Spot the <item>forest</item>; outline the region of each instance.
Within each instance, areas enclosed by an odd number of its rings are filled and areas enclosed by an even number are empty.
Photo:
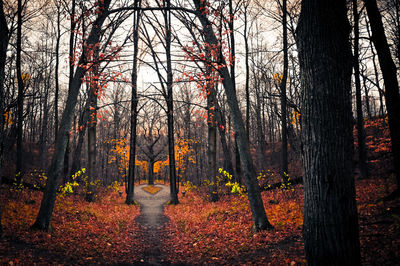
[[[353,265],[398,265],[400,260],[400,32],[400,0],[24,0],[0,0],[0,263],[4,265]]]

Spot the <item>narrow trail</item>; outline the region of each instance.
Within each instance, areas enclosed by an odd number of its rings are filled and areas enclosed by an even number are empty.
[[[144,237],[142,242],[144,246],[145,250],[142,256],[141,262],[145,265],[162,265],[169,264],[165,256],[165,252],[163,249],[161,237],[163,225],[168,222],[168,218],[164,215],[163,210],[164,204],[168,201],[170,196],[169,187],[162,185],[154,185],[157,187],[161,187],[162,189],[154,195],[143,190],[142,188],[148,185],[141,185],[136,187],[134,196],[136,201],[140,204],[141,210],[141,214],[135,220],[140,224],[143,230]]]

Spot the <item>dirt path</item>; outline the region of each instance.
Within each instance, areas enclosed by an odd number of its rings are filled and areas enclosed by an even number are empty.
[[[168,264],[165,257],[165,251],[164,253],[161,239],[162,227],[169,220],[163,213],[163,206],[170,198],[169,187],[162,185],[155,185],[162,188],[159,192],[153,195],[141,189],[147,185],[142,185],[135,188],[135,200],[141,205],[141,214],[135,219],[142,227],[144,236],[143,243],[145,250],[141,262],[148,265],[163,265]]]

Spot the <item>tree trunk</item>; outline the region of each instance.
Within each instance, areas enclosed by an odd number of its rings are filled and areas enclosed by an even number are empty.
[[[349,39],[350,26],[347,19],[346,0],[334,1],[303,0],[297,31],[297,41],[301,74],[302,90],[302,163],[304,183],[304,224],[303,233],[307,263],[311,265],[361,265],[360,254],[358,220],[355,196],[355,189],[353,173],[353,122],[352,117],[351,94],[352,57]]]
[[[235,64],[236,60],[235,55],[236,57],[235,45],[234,22],[233,5],[233,1],[229,0],[229,11],[228,24],[230,32],[229,36],[230,38],[229,48],[230,56],[230,62],[228,62],[228,65],[230,65],[230,75],[231,79],[232,87],[236,95],[236,83]],[[238,142],[236,132],[234,136],[235,152],[235,168],[236,172],[235,177],[238,183],[242,185],[242,178],[241,157],[240,152],[238,146]],[[223,56],[221,50],[221,57]]]
[[[5,109],[4,102],[4,82],[5,74],[6,54],[8,45],[9,37],[9,32],[8,27],[3,8],[3,0],[0,0],[0,36],[3,36],[0,41],[0,188],[2,185],[2,170],[3,162],[4,144],[5,134],[4,130],[5,124],[4,113]],[[0,239],[2,235],[2,227],[1,223],[2,219],[2,202],[0,202]],[[0,194],[1,196],[1,189]]]
[[[287,182],[288,176],[288,151],[287,128],[287,103],[286,88],[288,72],[288,61],[287,26],[287,1],[283,0],[282,10],[283,12],[283,18],[282,22],[283,32],[283,50],[284,56],[283,69],[283,73],[282,80],[280,85],[281,93],[281,120],[282,148],[281,174],[284,181]]]
[[[154,185],[154,163],[155,163],[153,159],[150,159],[148,163],[149,164],[148,175],[148,185]]]
[[[359,14],[357,6],[357,0],[353,0],[353,6],[354,28],[354,71],[356,94],[356,101],[357,123],[358,152],[359,162],[360,178],[364,179],[368,178],[367,151],[367,148],[365,143],[365,139],[364,120],[362,107],[361,88],[360,78],[359,61]]]
[[[48,173],[48,177],[45,190],[38,215],[32,228],[42,230],[51,230],[51,225],[50,224],[55,201],[60,176],[62,168],[62,163],[66,148],[72,121],[73,115],[83,78],[87,70],[81,66],[85,65],[86,59],[85,53],[81,55],[79,60],[77,70],[76,70],[69,90],[65,107],[62,116],[55,146],[55,150]],[[104,2],[100,2],[101,7],[104,12],[99,14],[94,22],[90,33],[84,45],[85,49],[93,46],[99,41],[101,28],[107,16],[107,13],[111,0],[104,0]]]
[[[172,71],[171,48],[171,14],[169,9],[170,7],[170,0],[166,0],[167,5],[167,9],[164,13],[164,19],[166,30],[166,44],[167,70],[167,113],[168,135],[168,149],[169,153],[170,175],[170,204],[178,204],[178,193],[176,183],[176,175],[175,152],[174,149],[175,146],[174,141],[174,119],[173,96],[173,75]]]
[[[44,104],[43,111],[43,117],[42,121],[43,121],[40,137],[39,144],[40,142],[40,149],[39,147],[40,153],[40,160],[41,168],[46,170],[48,158],[47,157],[47,148],[48,138],[47,140],[48,132],[48,127],[49,109],[48,100],[49,96],[50,82],[50,76],[49,76],[44,89],[44,101],[43,106]]]
[[[244,10],[244,35],[243,33],[245,48],[245,63],[246,75],[245,84],[246,106],[246,134],[249,141],[250,143],[250,92],[249,88],[250,84],[250,70],[249,57],[248,30],[248,23],[247,10],[249,3],[245,3]]]
[[[61,17],[60,19],[61,14],[59,2],[58,1],[56,2],[57,6],[57,35],[55,53],[55,57],[56,61],[55,66],[55,85],[54,106],[54,128],[55,132],[54,136],[56,139],[56,135],[58,130],[58,121],[59,117],[58,112],[59,89],[59,52],[60,48],[61,32]],[[55,143],[55,138],[54,141]]]
[[[127,178],[128,184],[126,200],[126,204],[134,204],[134,192],[135,170],[136,147],[137,121],[138,112],[137,109],[138,102],[137,87],[137,67],[139,46],[138,45],[139,36],[140,16],[140,11],[134,11],[133,24],[134,28],[133,35],[133,43],[134,47],[133,62],[131,86],[131,118],[130,125],[131,123],[130,140],[129,163],[128,176]],[[141,1],[135,0],[135,6],[141,6]]]
[[[225,127],[226,129],[226,121],[225,117],[222,112],[220,105],[218,103],[217,99],[215,99],[216,111],[216,119],[217,119],[219,135],[220,135],[221,146],[224,156],[224,166],[227,171],[231,174],[233,174],[233,167],[231,155],[230,150],[227,143],[226,138]]]
[[[260,104],[261,99],[257,96],[256,103],[256,108],[255,112],[256,120],[256,124],[257,130],[256,128],[257,144],[257,157],[259,169],[259,171],[263,170],[265,163],[265,159],[266,143],[262,126],[263,124],[261,114],[261,102]],[[256,87],[259,87],[258,82],[256,82]]]
[[[217,136],[216,111],[214,82],[213,78],[214,78],[212,71],[211,63],[213,60],[210,49],[207,47],[206,56],[207,60],[205,68],[206,70],[205,76],[207,77],[206,79],[207,111],[208,140],[207,151],[208,166],[207,171],[207,176],[211,183],[209,186],[209,201],[214,202],[218,201],[217,180],[217,141]]]
[[[221,61],[221,67],[218,71],[221,76],[228,102],[233,118],[233,123],[238,145],[239,152],[241,156],[241,161],[243,168],[245,181],[248,193],[249,200],[253,218],[254,226],[256,230],[262,230],[272,228],[272,226],[269,222],[266,215],[257,180],[255,168],[250,154],[250,150],[248,140],[246,136],[245,128],[241,112],[239,107],[233,82],[227,67],[225,59],[222,56]],[[203,0],[193,0],[197,11],[196,14],[202,25],[206,41],[211,46],[218,47],[219,44],[210,22],[206,16],[205,12],[201,10],[205,8]]]
[[[397,77],[397,70],[391,55],[388,43],[386,38],[381,16],[375,0],[364,0],[372,32],[372,40],[377,51],[379,62],[384,80],[385,88],[385,93],[384,93],[388,115],[390,133],[392,146],[393,162],[394,171],[397,183],[397,188],[395,192],[396,195],[400,196],[400,100],[399,87]]]
[[[63,159],[63,173],[62,171],[63,178],[63,182],[64,184],[69,181],[70,181],[70,179],[68,175],[69,171],[69,166],[71,146],[70,136],[68,133],[66,146]]]
[[[97,177],[96,161],[97,153],[96,145],[97,113],[97,103],[98,87],[100,86],[99,81],[97,77],[99,77],[99,66],[97,62],[94,67],[90,82],[89,89],[88,97],[89,105],[89,117],[87,125],[88,135],[88,166],[87,171],[88,181],[88,185],[85,198],[87,202],[94,202],[96,197],[95,192],[95,187],[94,183]],[[94,48],[95,51],[93,52],[95,61],[98,61],[99,55],[99,48]]]
[[[86,131],[88,119],[89,119],[89,100],[85,105],[84,109],[79,118],[78,124],[79,130],[77,143],[75,149],[73,153],[71,168],[69,174],[69,176],[73,176],[76,172],[80,170],[81,166],[81,157],[84,139]],[[80,179],[76,181],[80,182]]]
[[[379,78],[379,74],[376,62],[376,53],[373,46],[373,44],[370,40],[369,44],[372,55],[372,61],[374,70],[375,80],[376,81],[375,85],[377,89],[379,94],[380,104],[380,114],[382,118],[384,116],[383,95],[383,91],[380,86]],[[367,91],[367,89],[365,86],[366,103],[366,107],[369,120],[373,118],[372,117],[370,109],[369,99]],[[372,40],[371,31],[370,32],[370,27],[368,24],[367,19],[365,19],[366,23],[366,28],[368,36],[369,39]]]
[[[17,39],[17,45],[16,43],[17,48],[16,65],[18,86],[17,107],[17,153],[16,172],[17,182],[20,183],[23,174],[22,171],[22,152],[23,146],[22,148],[23,122],[23,116],[24,94],[24,81],[22,75],[21,67],[22,39],[22,0],[18,0],[18,8]],[[25,81],[27,78],[25,76]]]

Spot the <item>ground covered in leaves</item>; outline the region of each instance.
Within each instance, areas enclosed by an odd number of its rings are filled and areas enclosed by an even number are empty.
[[[227,195],[216,203],[209,203],[205,197],[195,191],[187,192],[185,197],[181,199],[179,205],[166,207],[166,215],[171,219],[166,228],[166,235],[165,246],[170,254],[169,259],[174,263],[205,264],[222,264],[297,265],[305,264],[302,235],[302,220],[303,190],[301,184],[288,189],[283,190],[279,188],[262,193],[268,218],[275,229],[263,232],[255,232],[252,228],[251,213],[246,196]],[[396,265],[400,260],[400,201],[383,202],[378,200],[386,195],[386,188],[393,188],[393,183],[385,179],[375,179],[373,180],[364,180],[357,182],[357,196],[360,224],[360,239],[363,265]]]
[[[252,219],[247,197],[238,195],[225,195],[219,202],[211,203],[207,200],[206,193],[198,191],[191,186],[180,189],[186,191],[185,197],[180,199],[180,204],[176,206],[167,206],[165,213],[171,219],[166,229],[166,248],[170,254],[169,258],[174,263],[205,264],[231,264],[290,265],[305,264],[304,245],[302,238],[302,224],[303,190],[302,185],[290,186],[280,186],[275,189],[262,192],[262,196],[268,218],[275,229],[270,231],[256,232],[252,231]],[[400,257],[400,199],[385,202],[381,200],[395,189],[395,181],[392,172],[389,131],[384,118],[365,122],[367,136],[366,141],[368,153],[370,172],[370,178],[366,180],[359,180],[356,174],[356,187],[359,218],[362,265],[399,265]],[[268,180],[271,184],[277,181]]]
[[[210,203],[207,197],[207,190],[203,187],[197,188],[190,183],[180,187],[180,204],[175,206],[167,205],[163,211],[170,221],[158,229],[160,233],[160,249],[163,254],[163,263],[168,264],[202,265],[233,264],[274,265],[301,265],[306,263],[303,248],[302,229],[303,189],[302,185],[284,185],[262,192],[266,213],[274,229],[269,231],[255,232],[252,228],[252,220],[247,197],[245,193],[233,185],[227,187],[222,183],[224,193],[218,202]],[[0,264],[6,265],[63,264],[113,264],[126,265],[146,263],[142,254],[148,253],[149,245],[146,241],[147,228],[137,223],[140,210],[138,205],[128,206],[124,203],[125,196],[115,191],[102,192],[95,203],[85,203],[83,196],[59,194],[53,216],[53,231],[48,233],[30,230],[39,209],[42,192],[26,189],[14,189],[7,185],[3,185],[0,200],[3,210],[2,220],[4,236],[0,241]],[[394,178],[391,171],[389,132],[384,125],[384,119],[366,122],[368,154],[371,175],[369,179],[356,181],[357,198],[359,217],[362,265],[398,265],[400,260],[400,200],[382,201],[395,187]],[[155,187],[147,186],[147,196],[158,195]],[[279,181],[270,179],[268,183]],[[183,189],[186,193],[182,198]],[[267,173],[270,178],[273,173]]]
[[[39,209],[42,192],[33,192],[26,189],[11,191],[3,188],[1,202],[6,204],[3,210],[3,237],[0,241],[0,264],[14,265],[19,264],[27,265],[42,264],[105,264],[128,263],[141,260],[137,257],[141,252],[141,232],[134,220],[140,213],[139,206],[127,206],[124,202],[124,198],[119,196],[117,192],[107,192],[95,203],[86,203],[81,196],[73,195],[64,196],[58,195],[52,221],[53,231],[48,233],[30,230]]]

